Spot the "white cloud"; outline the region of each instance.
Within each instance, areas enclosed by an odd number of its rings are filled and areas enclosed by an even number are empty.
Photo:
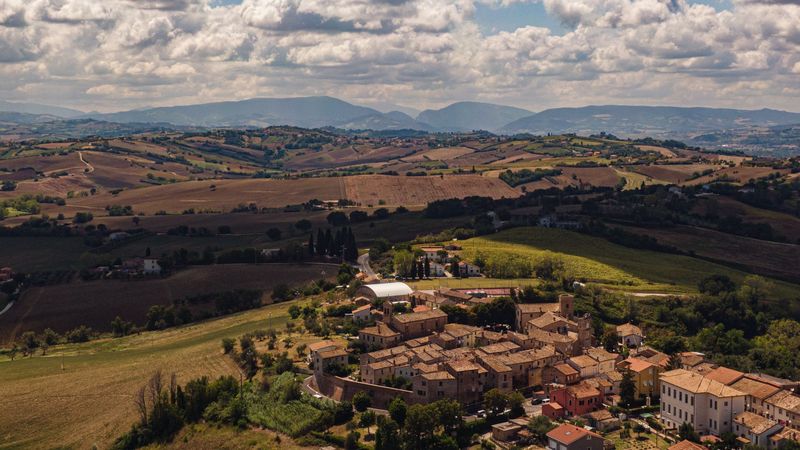
[[[800,71],[800,6],[789,0],[735,0],[732,10],[718,11],[709,6],[677,0],[246,0],[238,5],[214,6],[207,0],[3,0],[0,9],[0,97],[58,103],[90,109],[112,109],[252,97],[327,94],[355,100],[392,102],[426,107],[463,99],[505,102],[538,110],[548,106],[600,103],[697,104],[798,109],[797,75]],[[569,28],[562,36],[542,27],[528,26],[484,36],[475,21],[476,3],[502,8],[515,3],[541,1],[546,11]]]

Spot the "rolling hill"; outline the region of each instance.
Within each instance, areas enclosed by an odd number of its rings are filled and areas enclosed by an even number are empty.
[[[438,110],[426,110],[420,113],[415,120],[425,123],[444,131],[461,131],[482,130],[493,131],[509,123],[530,115],[530,111],[518,108],[494,104],[474,102],[457,102]]]

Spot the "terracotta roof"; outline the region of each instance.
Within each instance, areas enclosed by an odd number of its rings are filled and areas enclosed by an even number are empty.
[[[569,365],[564,363],[561,363],[554,366],[553,365],[553,369],[558,371],[565,375],[569,376],[570,375],[577,375],[580,373],[579,372]]]
[[[563,324],[575,323],[563,317],[552,312],[549,311],[536,318],[529,320],[528,323],[538,328],[543,328],[549,325],[557,323],[565,323]]]
[[[320,358],[325,359],[337,357],[346,356],[348,355],[347,352],[342,349],[337,348],[337,349],[330,350],[319,352],[319,354]]]
[[[776,425],[778,425],[778,422],[759,415],[754,413],[745,411],[738,414],[734,417],[734,422],[744,426],[750,430],[753,434],[759,435],[768,431]]]
[[[454,371],[458,372],[469,371],[475,371],[479,370],[479,366],[471,361],[465,360],[454,361],[450,360],[445,364]]]
[[[638,336],[644,336],[642,332],[641,328],[630,323],[626,323],[618,326],[616,328],[618,335],[623,336],[635,335]]]
[[[586,348],[585,353],[598,361],[603,362],[601,361],[616,360],[619,356],[619,354],[606,351],[603,347],[591,347],[587,349]]]
[[[430,311],[432,309],[427,306],[421,305],[419,305],[413,308],[413,312],[417,313],[420,312]]]
[[[655,365],[648,361],[632,357],[630,357],[618,364],[630,370],[637,373],[642,372],[646,370],[655,366]]]
[[[717,368],[706,374],[706,377],[718,381],[723,384],[730,385],[743,377],[744,373],[722,366]]]
[[[771,396],[780,391],[780,388],[764,382],[746,376],[731,384],[731,387],[758,399],[763,400]]]
[[[452,375],[445,371],[438,371],[436,372],[424,373],[420,376],[427,380],[456,380]]]
[[[693,393],[707,393],[719,397],[732,397],[746,395],[735,389],[696,373],[682,369],[678,369],[662,373],[660,377],[662,383],[667,383]]]
[[[568,335],[563,335],[558,333],[554,333],[539,329],[532,329],[528,334],[532,337],[538,341],[542,342],[551,343],[566,343],[575,342],[575,338]]]
[[[547,433],[547,437],[567,446],[577,441],[588,437],[600,439],[604,439],[601,436],[584,429],[571,424],[563,424]]]
[[[417,312],[393,316],[393,319],[397,320],[398,322],[405,323],[420,321],[445,317],[445,319],[448,315],[439,309],[436,309],[427,311]]]
[[[513,370],[508,366],[499,360],[497,358],[483,355],[479,356],[479,361],[488,369],[490,369],[495,372],[509,372]]]
[[[704,446],[687,440],[683,440],[669,447],[668,450],[708,450],[708,448]]]
[[[367,327],[360,330],[360,334],[361,333],[378,336],[388,337],[395,336],[399,336],[399,333],[389,327],[389,326],[382,322],[377,322],[375,326],[371,327]]]
[[[335,347],[337,346],[336,342],[335,342],[331,340],[325,340],[317,342],[308,345],[308,350],[312,353],[318,351],[327,347]]]
[[[367,310],[367,311],[371,309],[372,307],[372,305],[371,304],[367,304],[353,310],[352,313],[356,313]]]
[[[568,386],[566,388],[569,392],[577,398],[584,398],[601,396],[602,394],[598,389],[585,382],[582,382],[577,384]]]
[[[705,355],[697,352],[683,352],[679,354],[679,356],[682,364],[689,366],[694,366],[701,363],[705,361]]]
[[[591,357],[587,355],[574,356],[567,361],[571,362],[575,366],[581,368],[585,368],[594,366],[598,364],[598,361]]]
[[[800,441],[800,431],[789,427],[785,427],[779,432],[771,436],[770,439],[772,442],[776,444],[785,439],[788,440]]]
[[[765,401],[777,407],[791,412],[795,414],[800,414],[800,396],[797,395],[789,391],[782,390],[766,399]]]
[[[535,313],[556,312],[560,310],[560,303],[556,302],[557,303],[542,303],[520,304],[516,305],[517,309],[524,313]]]
[[[484,346],[479,348],[479,350],[487,354],[492,354],[510,352],[516,351],[522,348],[515,343],[507,341]]]

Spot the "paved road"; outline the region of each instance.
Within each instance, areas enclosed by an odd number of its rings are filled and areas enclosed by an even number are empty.
[[[14,303],[13,301],[8,303],[7,304],[0,312],[0,315],[2,315],[8,311],[9,310],[10,310]]]
[[[370,263],[369,252],[359,256],[357,260],[359,266],[359,270],[368,276],[376,276],[375,272],[371,269]]]

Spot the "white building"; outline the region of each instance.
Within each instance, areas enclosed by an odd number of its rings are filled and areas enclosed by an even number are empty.
[[[744,411],[746,394],[702,375],[682,369],[677,369],[665,372],[660,375],[661,387],[661,419],[667,428],[677,429],[684,423],[689,423],[701,435],[710,434],[718,436],[722,433],[732,431],[735,416]]]
[[[391,302],[391,301],[406,300],[413,291],[407,284],[400,282],[391,282],[389,283],[383,283],[369,284],[359,287],[356,293],[357,297],[362,296],[374,301],[379,299]]]
[[[145,258],[143,261],[143,273],[148,274],[160,274],[162,269],[159,264],[157,259],[149,258]]]

